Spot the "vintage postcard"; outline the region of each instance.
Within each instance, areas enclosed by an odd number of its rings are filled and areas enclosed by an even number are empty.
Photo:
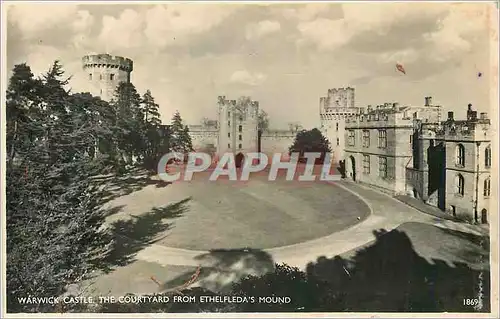
[[[95,2],[2,2],[2,152],[2,317],[199,317],[451,317],[498,317],[498,4],[493,2]]]

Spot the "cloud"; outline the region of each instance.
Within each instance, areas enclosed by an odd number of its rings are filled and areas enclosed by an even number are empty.
[[[105,15],[102,19],[102,28],[98,38],[105,52],[112,52],[115,50],[137,48],[143,46],[144,42],[143,30],[144,24],[144,17],[136,11],[131,9],[125,9],[117,18]]]
[[[230,78],[230,82],[234,83],[243,84],[251,86],[256,86],[262,84],[267,78],[268,77],[264,74],[260,73],[250,73],[249,71],[245,70],[238,70],[233,73]]]
[[[304,38],[299,39],[299,42],[309,41],[315,43],[319,49],[333,50],[347,43],[351,37],[346,22],[342,20],[332,20],[323,18],[319,18],[314,20],[300,23],[298,24],[297,28]]]
[[[237,6],[233,5],[214,5],[208,8],[211,5],[177,4],[170,5],[159,5],[147,10],[145,19],[146,25],[144,33],[149,43],[160,48],[177,43],[185,43],[188,35],[199,34],[205,32],[220,24],[230,15],[237,10]]]
[[[77,5],[64,3],[65,4],[41,3],[17,4],[12,4],[7,7],[7,13],[9,21],[18,27],[21,33],[23,38],[27,40],[34,39],[52,30],[60,30],[63,25],[64,31],[72,33],[77,36],[80,36],[88,31],[94,21],[89,12],[85,10],[79,10]]]
[[[272,33],[277,32],[281,29],[281,27],[280,23],[276,21],[265,20],[257,23],[248,25],[246,29],[246,37],[248,40],[257,39]]]
[[[297,19],[300,21],[309,21],[318,17],[324,14],[329,13],[333,6],[335,6],[330,3],[314,3],[312,4],[308,4],[300,6],[295,6],[292,8],[287,8],[282,10],[281,13],[286,19]]]

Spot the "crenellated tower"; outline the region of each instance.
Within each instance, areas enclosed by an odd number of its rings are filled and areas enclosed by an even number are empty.
[[[321,97],[319,106],[320,122],[322,132],[329,140],[335,161],[344,160],[344,150],[345,142],[344,138],[345,124],[346,119],[359,113],[359,109],[355,107],[355,89],[350,87],[345,88],[337,88],[329,89],[326,97]]]
[[[131,72],[133,71],[133,60],[119,56],[112,56],[108,54],[97,54],[95,55],[88,55],[83,57],[82,60],[83,69],[88,80],[88,91],[95,96],[100,96],[103,100],[110,101],[114,94],[116,88],[120,82],[125,82],[130,83]]]
[[[218,96],[218,119],[220,124],[219,129],[219,138],[217,150],[218,154],[229,152],[236,154],[239,153],[257,152],[258,148],[258,123],[259,103],[248,97],[242,97],[237,100],[227,100],[225,96]]]

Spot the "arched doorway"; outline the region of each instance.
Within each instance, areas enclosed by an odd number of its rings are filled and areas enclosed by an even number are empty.
[[[356,181],[356,165],[354,156],[350,156],[350,157],[352,176],[353,181]]]
[[[241,152],[239,153],[235,156],[235,165],[237,168],[241,168],[242,167],[244,162],[244,157],[245,157]]]
[[[481,222],[482,224],[486,224],[488,223],[487,218],[487,211],[486,209],[482,209],[481,214]]]

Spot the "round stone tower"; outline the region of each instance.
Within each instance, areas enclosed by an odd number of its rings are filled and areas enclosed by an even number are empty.
[[[103,100],[110,101],[114,94],[116,88],[120,82],[130,82],[130,77],[133,70],[133,60],[119,56],[112,56],[108,54],[97,54],[95,55],[87,55],[82,58],[83,69],[88,80],[90,93],[95,96],[100,96]]]

